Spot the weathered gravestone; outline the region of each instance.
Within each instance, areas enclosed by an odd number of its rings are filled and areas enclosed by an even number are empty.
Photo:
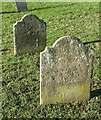
[[[42,20],[41,20],[36,16],[31,14],[27,14],[29,15],[26,15],[19,21],[15,23],[13,27],[14,31],[14,52],[15,56],[17,53],[18,55],[25,54],[39,53],[39,52],[43,51],[46,45],[46,23]]]
[[[52,47],[46,47],[44,51],[40,53],[40,104],[44,104],[43,105],[47,104],[64,103],[76,101],[87,100],[90,98],[90,88],[91,80],[93,65],[93,52],[90,48],[86,46],[77,39],[78,38],[72,37],[67,37],[67,36],[61,38],[54,43]]]
[[[15,0],[18,12],[28,11],[27,10],[27,5],[26,0]]]

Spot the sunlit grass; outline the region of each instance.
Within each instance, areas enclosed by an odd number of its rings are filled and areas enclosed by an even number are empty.
[[[18,13],[16,10],[16,6],[15,3],[3,3],[2,6],[2,12],[10,12],[2,15],[2,50],[1,48],[2,54],[2,79],[3,77],[2,86],[3,84],[2,96],[3,104],[2,102],[3,114],[4,118],[8,117],[9,118],[39,118],[48,117],[55,118],[53,117],[60,118],[76,118],[74,119],[83,118],[92,118],[99,119],[101,118],[100,111],[101,110],[100,105],[100,97],[92,98],[91,100],[82,102],[77,102],[70,104],[48,105],[43,108],[40,105],[40,98],[39,85],[40,87],[39,71],[40,67],[39,62],[39,54],[37,55],[30,55],[14,56],[13,35],[13,24],[17,21],[21,19],[23,15],[28,14],[34,14],[38,16],[39,18],[44,20],[47,24],[47,41],[46,39],[47,46],[51,45],[60,37],[68,35],[72,35],[77,37],[82,41],[92,41],[98,39],[99,39],[99,4],[97,3],[45,3],[40,3],[30,2],[32,3],[27,3],[28,9],[30,11],[22,12]],[[101,86],[98,73],[98,60],[97,58],[93,61],[95,61],[94,66],[94,72],[93,79],[92,90],[95,89],[100,88]],[[94,52],[95,56],[99,56],[98,52],[98,48],[96,44],[93,44],[89,46],[94,49]],[[12,12],[16,12],[15,13],[11,13]]]

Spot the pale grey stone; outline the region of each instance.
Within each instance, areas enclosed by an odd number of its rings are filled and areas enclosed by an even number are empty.
[[[44,105],[47,104],[66,103],[75,101],[88,100],[90,97],[90,86],[92,81],[91,79],[93,67],[93,52],[90,48],[89,46],[85,46],[80,40],[74,37],[66,36],[57,40],[53,45],[53,46],[46,47],[44,51],[40,53],[40,104]]]
[[[38,53],[44,50],[46,45],[46,23],[42,20],[40,20],[37,16],[30,14],[26,14],[28,15],[23,16],[21,20],[15,23],[13,27],[14,31],[13,29],[14,33],[14,52],[15,56],[17,53],[18,55],[23,54],[31,54]]]

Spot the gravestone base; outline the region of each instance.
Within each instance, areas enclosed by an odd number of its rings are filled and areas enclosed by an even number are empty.
[[[90,84],[87,82],[83,82],[79,83],[72,85],[59,86],[55,88],[55,93],[54,93],[54,88],[51,87],[53,86],[47,87],[46,86],[43,90],[43,93],[40,100],[40,104],[44,105],[51,104],[64,103],[68,103],[72,102],[77,101],[89,100],[90,98]],[[49,91],[52,91],[50,92],[55,94],[53,94],[51,95],[50,95]],[[51,88],[51,90],[48,89]]]

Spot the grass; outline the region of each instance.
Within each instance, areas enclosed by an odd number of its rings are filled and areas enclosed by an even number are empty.
[[[77,102],[65,104],[48,105],[44,107],[40,106],[40,90],[39,92],[40,86],[39,71],[40,67],[39,62],[39,54],[35,55],[30,55],[14,56],[13,29],[13,24],[17,21],[21,19],[23,15],[28,14],[34,14],[38,16],[39,18],[44,20],[47,24],[47,46],[51,45],[59,38],[63,36],[70,35],[76,36],[77,37],[82,41],[93,41],[100,38],[99,37],[99,3],[47,3],[43,2],[39,3],[34,3],[36,2],[31,3],[29,2],[27,3],[29,11],[25,12],[19,12],[21,13],[16,12],[16,7],[15,3],[2,2],[2,13],[3,11],[2,18],[2,44],[1,42],[2,48],[1,47],[2,57],[2,95],[2,112],[3,118],[9,118],[11,119],[18,118],[22,119],[23,118],[27,119],[28,118],[34,119],[39,118],[65,118],[78,119],[82,118],[87,119],[101,119],[101,106],[100,108],[101,103],[100,96],[96,96],[91,98],[89,101]],[[97,42],[96,44],[93,44],[89,46],[94,49],[94,54],[95,56],[94,63],[93,80],[91,90],[101,89],[101,80],[98,78],[100,77],[99,72],[99,47]]]

